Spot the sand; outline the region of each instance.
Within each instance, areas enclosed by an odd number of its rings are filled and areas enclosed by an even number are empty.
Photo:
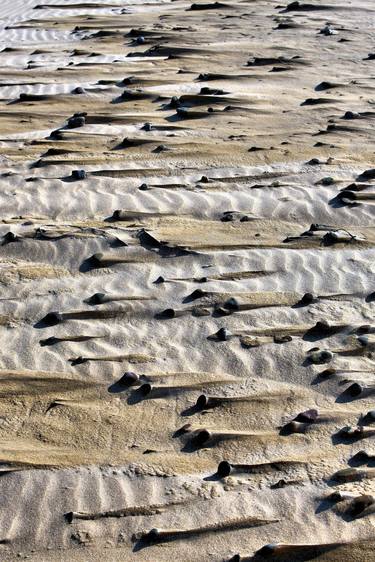
[[[1,464],[0,559],[5,562],[26,559],[36,562],[189,561],[264,560],[268,542],[288,545],[273,552],[271,560],[374,561],[374,422],[374,329],[375,165],[373,135],[375,113],[373,37],[375,10],[371,0],[287,3],[265,0],[209,2],[124,0],[79,1],[3,0],[0,7],[0,238],[0,438]],[[357,514],[352,499],[364,495],[369,505]],[[360,471],[339,481],[334,473],[352,467]],[[221,461],[230,462],[231,473],[224,477],[216,472]],[[351,436],[341,431],[347,426],[364,428]],[[332,492],[350,493],[339,502]],[[359,393],[346,391],[354,382]]]

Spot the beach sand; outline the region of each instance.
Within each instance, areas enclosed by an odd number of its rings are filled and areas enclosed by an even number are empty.
[[[375,174],[374,5],[370,0],[284,3],[273,0],[171,1],[2,0],[0,7],[0,284],[0,495],[0,561],[29,560],[35,562],[189,561],[264,560],[267,556],[279,561],[374,562],[375,464],[375,327],[374,322]],[[262,550],[270,542],[287,546]]]

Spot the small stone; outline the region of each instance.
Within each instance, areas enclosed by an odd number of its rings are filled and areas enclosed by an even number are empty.
[[[85,170],[73,170],[71,174],[71,177],[76,180],[83,180],[87,178],[87,174]]]
[[[349,393],[352,397],[356,397],[360,395],[362,392],[362,386],[358,383],[354,383],[347,388],[347,393]]]
[[[200,299],[204,297],[207,293],[201,289],[196,289],[189,295],[189,299],[192,300]]]
[[[228,316],[233,313],[230,310],[226,309],[225,308],[221,306],[215,305],[215,312],[217,315],[224,316]]]
[[[315,351],[310,354],[309,357],[311,362],[315,364],[327,363],[331,361],[333,358],[333,354],[331,351],[327,350],[318,350],[320,351]]]
[[[313,303],[315,299],[313,294],[311,293],[305,293],[299,302],[303,305],[308,305]]]
[[[91,304],[101,304],[105,302],[106,293],[94,293],[88,300],[88,302]]]
[[[321,29],[319,33],[325,35],[325,36],[329,36],[338,34],[338,31],[334,30],[328,23],[324,28]]]
[[[348,111],[344,114],[343,118],[346,119],[356,119],[360,118],[360,114],[357,112]]]
[[[288,335],[275,335],[273,339],[274,339],[274,343],[281,344],[286,343],[292,341],[292,336]]]
[[[80,115],[74,115],[74,116],[68,119],[68,128],[72,129],[73,128],[77,128],[82,127],[85,125],[86,121],[84,116]]]
[[[326,178],[322,178],[321,183],[322,185],[326,186],[333,185],[335,182],[334,178],[330,177],[324,177]]]
[[[218,340],[223,341],[228,341],[232,335],[232,334],[227,328],[223,327],[221,328],[220,328],[216,334]]]
[[[19,239],[18,238],[17,235],[10,231],[3,236],[2,245],[8,244],[9,243],[14,242]]]
[[[159,317],[163,319],[170,319],[175,318],[176,314],[174,309],[170,308],[168,309],[166,309],[159,314]]]
[[[225,461],[221,461],[218,466],[217,473],[221,478],[223,478],[229,476],[232,470],[232,468],[229,462]]]
[[[146,396],[151,393],[152,389],[152,385],[149,383],[143,383],[139,388],[140,393],[144,396]]]
[[[223,305],[225,309],[233,311],[238,311],[239,309],[239,304],[236,298],[232,297],[231,297]]]
[[[362,346],[365,347],[369,345],[370,341],[368,337],[369,336],[362,335],[360,336],[358,336],[357,339],[358,343]]]
[[[61,313],[57,312],[50,312],[42,320],[44,324],[51,326],[55,325],[62,322],[63,321],[63,317]]]
[[[171,99],[170,104],[169,104],[171,108],[179,108],[181,104],[177,96],[173,96]]]
[[[241,345],[245,348],[249,348],[258,347],[261,345],[261,342],[258,338],[249,336],[244,336],[240,338]]]
[[[139,381],[139,375],[133,372],[125,372],[123,376],[119,379],[118,384],[122,385],[131,386],[135,384],[135,383]]]
[[[192,315],[196,317],[198,317],[209,316],[211,313],[209,309],[207,308],[194,308],[192,311]]]
[[[155,148],[154,152],[158,153],[161,152],[170,150],[166,145],[162,144],[160,145],[159,145]]]
[[[318,418],[318,410],[314,409],[310,409],[303,412],[301,412],[296,416],[295,420],[299,422],[308,423],[314,423]]]

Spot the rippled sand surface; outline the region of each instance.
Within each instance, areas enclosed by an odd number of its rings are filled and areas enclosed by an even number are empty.
[[[315,0],[286,3],[273,0],[171,1],[2,0],[0,8],[0,342],[1,560],[104,562],[135,560],[143,562],[257,560],[347,562],[374,562],[375,464],[375,331],[374,320],[375,173],[374,4],[369,0]]]

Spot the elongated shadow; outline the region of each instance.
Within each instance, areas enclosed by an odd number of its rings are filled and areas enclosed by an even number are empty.
[[[202,410],[195,404],[194,405],[187,408],[180,413],[180,416],[185,417],[190,417],[200,413],[203,414]]]
[[[331,440],[333,445],[347,445],[349,446],[361,440],[361,438],[357,436],[348,436],[339,432],[337,433],[336,433],[331,436]]]
[[[307,331],[302,337],[304,341],[314,342],[334,335],[343,331],[343,327],[333,327],[335,326],[325,328],[321,327],[314,326]]]

